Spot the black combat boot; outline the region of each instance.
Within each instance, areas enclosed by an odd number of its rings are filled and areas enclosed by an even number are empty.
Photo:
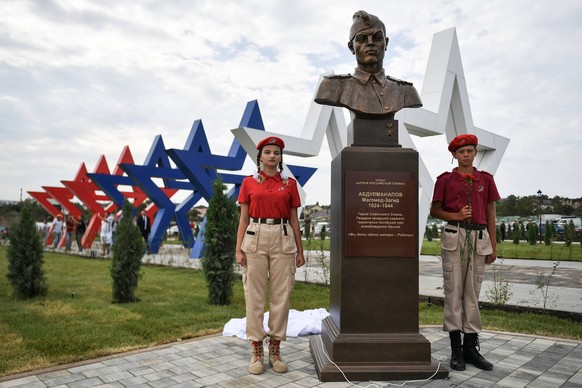
[[[452,354],[450,360],[450,367],[454,370],[461,371],[465,371],[465,363],[461,341],[461,331],[450,331],[449,334],[451,344]]]
[[[473,365],[480,369],[485,370],[493,370],[493,365],[489,362],[479,353],[480,347],[477,333],[466,333],[464,337],[463,352],[465,362]]]

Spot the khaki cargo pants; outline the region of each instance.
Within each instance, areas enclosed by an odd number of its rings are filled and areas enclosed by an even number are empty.
[[[482,327],[479,306],[479,296],[485,269],[485,257],[493,252],[488,230],[479,231],[475,230],[471,231],[457,226],[447,224],[441,237],[441,250],[445,297],[443,330],[448,332],[460,330],[466,333],[479,333]],[[473,255],[469,258],[467,254],[468,249],[465,249],[464,258],[461,258],[461,250],[464,244],[467,232],[471,234],[470,240],[473,245]]]
[[[295,263],[297,249],[294,238],[293,231],[289,224],[272,225],[255,223],[250,223],[246,231],[241,248],[245,254],[247,265],[243,269],[243,284],[246,303],[246,333],[249,340],[256,341],[261,341],[267,336],[271,336],[281,340],[286,340],[286,335],[289,311],[290,294],[294,285],[296,268]],[[264,328],[263,323],[266,298],[267,280],[269,280],[269,308],[268,333]]]

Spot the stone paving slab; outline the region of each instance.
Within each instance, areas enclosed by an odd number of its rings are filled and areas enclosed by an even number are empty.
[[[0,388],[19,387],[208,387],[312,387],[338,388],[355,385],[363,387],[379,387],[402,386],[405,381],[379,382],[340,382],[320,383],[309,348],[309,337],[290,338],[282,344],[282,353],[289,366],[289,373],[277,374],[267,365],[265,373],[257,376],[248,374],[247,368],[250,357],[250,348],[247,341],[232,337],[210,336],[97,360],[7,377],[0,379]],[[480,334],[481,353],[495,365],[493,371],[482,371],[469,364],[464,372],[451,371],[448,379],[405,382],[407,387],[582,387],[582,342],[499,332],[486,331]],[[431,343],[433,357],[447,367],[450,350],[448,336],[440,327],[421,327],[420,331]]]

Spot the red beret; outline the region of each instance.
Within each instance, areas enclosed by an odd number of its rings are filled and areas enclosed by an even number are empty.
[[[268,145],[275,145],[279,147],[283,150],[285,146],[284,141],[281,139],[277,137],[272,136],[264,139],[258,143],[256,148],[259,150]]]
[[[450,143],[447,149],[451,152],[455,152],[458,149],[465,146],[470,145],[478,146],[478,140],[476,136],[472,134],[463,134],[456,136]]]

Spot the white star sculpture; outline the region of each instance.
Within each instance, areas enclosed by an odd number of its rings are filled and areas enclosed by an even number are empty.
[[[495,173],[508,146],[509,139],[474,126],[455,27],[451,28],[434,35],[421,95],[423,108],[403,109],[397,113],[395,118],[399,120],[399,139],[402,147],[417,149],[410,135],[422,136],[433,136],[445,134],[447,144],[456,136],[462,133],[473,133],[479,137],[479,156],[474,165],[480,169]],[[300,137],[291,136],[242,127],[231,130],[247,153],[254,156],[256,152],[256,144],[266,136],[278,136],[284,140],[286,145],[285,153],[304,157],[317,156],[325,133],[333,159],[347,144],[347,126],[341,108],[318,104],[312,102]],[[419,166],[419,243],[421,245],[429,211],[434,183],[420,155]],[[300,187],[300,192],[303,202],[305,198],[304,191]]]

